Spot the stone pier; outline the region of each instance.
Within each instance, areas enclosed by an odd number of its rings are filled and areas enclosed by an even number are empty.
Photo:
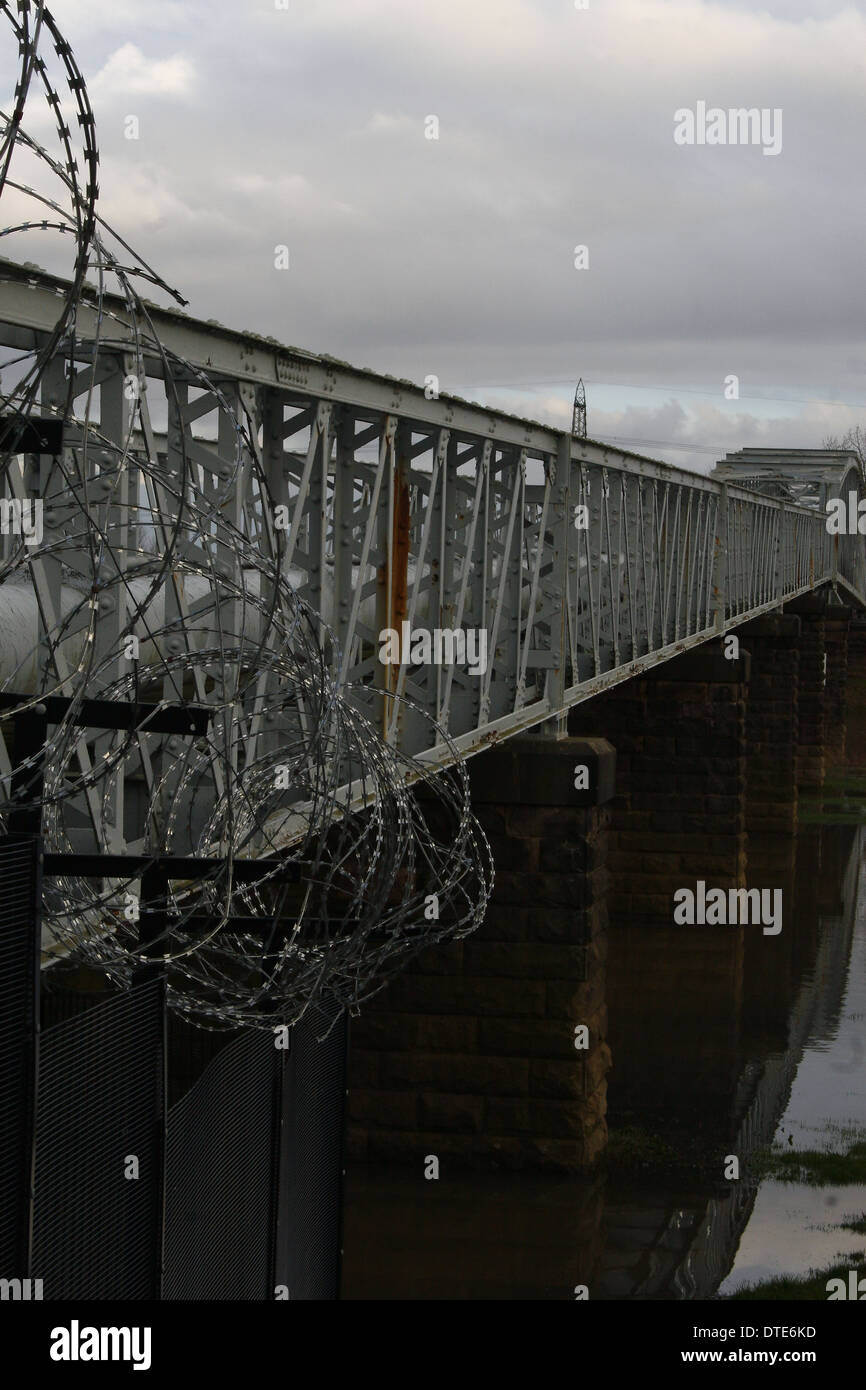
[[[799,647],[798,752],[798,788],[816,789],[821,787],[825,774],[826,656],[826,621],[827,603],[824,596],[809,594],[786,606],[786,612],[796,613],[801,619]]]
[[[615,922],[671,924],[674,891],[702,879],[719,888],[744,886],[746,854],[744,798],[746,753],[745,716],[750,656],[743,652],[737,662],[725,659],[720,643],[712,643],[672,660],[654,671],[577,707],[571,714],[574,722],[597,736],[603,728],[617,751],[617,795],[613,806],[611,919]]]
[[[686,1100],[728,1095],[736,1065],[743,982],[744,935],[742,927],[705,926],[700,929],[673,923],[674,893],[682,887],[695,891],[699,879],[714,888],[747,887],[745,814],[746,704],[751,657],[743,650],[736,661],[725,657],[722,643],[712,642],[577,708],[572,717],[594,733],[604,727],[617,750],[617,794],[613,803],[610,857],[612,880],[608,997],[611,1047],[614,1059],[611,1094],[625,1112],[638,1107],[643,1114]],[[662,1033],[667,1040],[663,1069],[646,1043]]]
[[[606,1145],[606,1077],[610,1063],[606,1016],[606,981],[609,803],[614,789],[615,752],[605,740],[537,736],[514,739],[470,763],[473,807],[490,840],[497,869],[494,895],[483,926],[466,941],[428,951],[368,1005],[351,1029],[349,1146],[356,1158],[421,1163],[427,1153],[460,1165],[575,1170],[591,1165]]]
[[[801,619],[795,615],[770,614],[757,619],[736,630],[740,645],[749,652],[751,660],[746,711],[746,778],[748,790],[745,806],[749,858],[769,867],[771,850],[781,855],[785,869],[789,871],[793,854],[784,837],[796,835],[798,807],[798,764]]]
[[[848,649],[847,700],[848,710],[852,712],[866,708],[866,617],[858,615],[852,617],[849,628]]]
[[[846,738],[848,655],[849,633],[852,615],[852,609],[836,605],[827,607],[825,619],[826,675],[825,686],[825,770],[844,763]]]

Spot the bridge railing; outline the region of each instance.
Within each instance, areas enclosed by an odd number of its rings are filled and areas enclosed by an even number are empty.
[[[149,355],[140,397],[147,405],[147,430],[169,481],[181,470],[180,436],[201,475],[225,476],[239,445],[231,411],[245,424],[279,516],[263,517],[263,499],[240,470],[232,511],[239,525],[265,549],[274,526],[284,531],[283,566],[294,587],[321,615],[337,639],[325,643],[335,673],[391,740],[435,762],[454,755],[430,733],[432,717],[465,754],[561,713],[572,704],[823,582],[838,580],[858,593],[866,592],[862,541],[855,537],[834,544],[819,510],[792,504],[415,386],[154,307],[150,314],[168,355]],[[101,308],[80,306],[75,368],[81,375],[80,420],[88,390],[88,339],[99,337],[101,407],[90,401],[92,428],[134,467],[145,419],[134,407],[120,408],[131,348],[124,304],[106,299]],[[48,274],[0,264],[0,342],[15,354],[34,352],[54,327],[61,284]],[[126,543],[140,546],[170,524],[171,485],[157,499],[143,497]],[[201,391],[181,366],[168,393],[164,377],[174,353],[206,371],[218,392]],[[47,414],[58,397],[57,381],[42,403]],[[25,477],[39,479],[38,458],[27,463]],[[99,478],[100,451],[93,448],[92,472]]]

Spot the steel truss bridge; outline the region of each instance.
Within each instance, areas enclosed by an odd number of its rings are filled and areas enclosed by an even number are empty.
[[[326,653],[339,680],[381,725],[383,737],[427,762],[444,763],[546,721],[561,720],[572,705],[822,585],[866,604],[866,558],[861,537],[828,535],[823,507],[827,496],[866,495],[857,457],[847,452],[744,450],[706,477],[450,396],[433,397],[417,385],[154,306],[147,306],[168,358],[152,357],[142,384],[142,419],[167,473],[180,468],[180,436],[201,474],[222,478],[234,457],[237,435],[216,395],[200,391],[182,366],[167,396],[165,376],[172,353],[206,372],[237,417],[245,419],[285,529],[282,564],[295,589],[325,620],[336,636]],[[77,309],[77,369],[88,390],[87,342],[99,342],[100,432],[124,446],[130,419],[124,392],[132,348],[125,303],[107,298],[100,313],[84,298]],[[0,264],[0,343],[8,349],[32,352],[49,340],[66,283],[42,271],[4,262]],[[486,631],[488,660],[483,674],[471,675],[464,664],[382,665],[380,633],[408,629]],[[270,531],[241,469],[229,507],[235,522],[266,549]],[[101,456],[93,449],[92,475],[98,485]],[[42,399],[43,416],[52,414],[51,391]],[[449,739],[431,737],[431,717]],[[63,447],[76,448],[73,421]]]

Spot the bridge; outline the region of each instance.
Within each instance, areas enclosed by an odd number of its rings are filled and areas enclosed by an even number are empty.
[[[294,589],[323,619],[335,638],[329,653],[336,680],[381,724],[384,738],[425,763],[445,764],[538,725],[562,722],[574,705],[824,585],[861,604],[866,598],[866,560],[860,536],[827,534],[825,499],[866,494],[862,468],[850,452],[750,450],[728,458],[709,478],[393,378],[153,306],[147,310],[163,352],[144,344],[145,373],[130,400],[129,364],[142,347],[124,299],[94,292],[77,309],[73,402],[82,439],[85,406],[95,429],[91,364],[98,356],[99,445],[75,479],[97,523],[111,524],[107,502],[118,458],[134,464],[142,428],[164,468],[160,494],[142,493],[134,524],[124,515],[123,546],[130,554],[178,526],[187,459],[195,461],[205,493],[231,474],[219,506],[266,561],[278,563]],[[50,341],[68,284],[37,269],[0,261],[0,344],[20,354],[38,354]],[[144,643],[157,613],[160,627],[176,601],[170,573],[154,589],[136,627]],[[0,611],[8,635],[21,616],[36,630],[36,590],[51,585],[36,551],[33,602]],[[411,660],[417,630],[446,634],[440,662]],[[250,482],[252,444],[278,514],[268,519]],[[42,404],[48,418],[65,403],[68,388],[62,365]],[[222,576],[234,592],[244,593],[244,559],[225,554]],[[458,661],[470,633],[483,633],[483,662]],[[182,620],[201,642],[213,635],[193,604]],[[63,510],[46,497],[45,535],[64,524]],[[6,655],[0,670],[7,683],[20,664]],[[190,367],[206,374],[219,391],[203,391]],[[106,686],[118,675],[120,655],[100,676]],[[65,447],[76,449],[75,421],[69,420]],[[384,649],[384,631],[410,639]],[[142,425],[130,426],[132,403],[140,407]],[[274,527],[286,537],[276,562]],[[58,588],[52,600],[60,612],[65,602]],[[142,659],[159,668],[159,650]]]
[[[74,334],[56,338],[70,284],[34,266],[0,262],[0,345],[6,350],[5,382],[40,360],[44,369],[32,435],[7,438],[0,588],[0,772],[13,814],[6,828],[45,836],[46,869],[63,886],[56,916],[103,935],[111,893],[141,882],[142,958],[164,937],[171,882],[181,906],[186,884],[203,872],[211,888],[230,861],[232,883],[245,884],[239,910],[248,912],[262,858],[269,886],[308,829],[314,800],[308,781],[282,791],[278,810],[265,797],[236,834],[231,804],[248,804],[244,769],[279,766],[281,750],[300,741],[311,703],[283,695],[315,665],[309,644],[290,671],[286,656],[307,612],[326,681],[393,750],[408,782],[469,761],[472,803],[498,869],[484,924],[466,939],[422,953],[353,1023],[348,1150],[357,1159],[574,1170],[593,1166],[607,1143],[606,1096],[611,1055],[606,958],[631,932],[671,929],[672,893],[702,879],[724,889],[755,887],[749,865],[777,864],[780,883],[797,836],[798,795],[844,755],[847,675],[866,653],[866,559],[859,534],[831,534],[826,503],[866,495],[863,467],[844,450],[741,450],[707,477],[339,361],[85,285],[77,299]],[[717,984],[709,1027],[724,1027],[725,1001],[741,987],[743,955],[752,925],[704,928],[702,965]],[[67,734],[63,817],[33,794],[50,773],[50,728],[75,725]],[[372,806],[364,767],[344,759],[349,771],[329,799],[330,819]],[[215,920],[236,933],[260,931],[261,920],[239,912],[235,886],[222,905],[189,922],[209,940]],[[160,880],[147,838],[168,788],[171,859]],[[217,728],[191,779],[177,741]],[[56,1241],[54,1201],[37,1197],[37,1249]],[[228,675],[263,669],[253,700],[227,698]],[[42,930],[42,968],[63,957],[63,924]],[[617,991],[639,1009],[641,982],[619,967]],[[161,1287],[203,1291],[193,1272],[170,1276]],[[21,524],[43,506],[23,564]],[[73,1066],[59,1022],[57,1076]],[[95,769],[110,763],[111,781],[94,796]],[[437,932],[415,923],[415,948]],[[137,639],[131,678],[125,643]]]

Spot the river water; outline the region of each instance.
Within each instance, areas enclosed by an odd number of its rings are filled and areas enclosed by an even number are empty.
[[[863,1134],[866,1123],[866,877],[863,870],[865,834],[858,826],[849,855],[857,876],[853,883],[853,925],[848,946],[847,911],[821,921],[822,945],[831,946],[834,934],[842,947],[835,967],[827,963],[834,950],[824,950],[802,984],[805,991],[820,991],[826,1001],[805,1039],[788,1099],[774,1135],[774,1145],[783,1149],[787,1143],[796,1150],[841,1151]],[[844,1229],[847,1222],[862,1220],[866,1211],[866,1186],[815,1186],[766,1180],[759,1187],[753,1211],[738,1244],[732,1267],[718,1290],[723,1297],[747,1284],[783,1274],[800,1274],[829,1265],[838,1257],[862,1253],[865,1236]],[[845,836],[838,827],[825,829],[824,838]]]
[[[866,1133],[866,770],[862,763],[833,773],[820,799],[803,802],[798,839],[765,844],[750,860],[749,884],[784,885],[784,928],[779,937],[765,937],[756,929],[731,933],[730,960],[719,958],[718,941],[703,959],[695,935],[612,928],[608,968],[610,1035],[615,1064],[609,1082],[610,1162],[592,1179],[521,1175],[446,1174],[436,1183],[404,1170],[351,1166],[347,1175],[342,1296],[376,1298],[571,1298],[585,1285],[591,1299],[711,1299],[778,1275],[798,1275],[862,1253],[866,1236],[844,1228],[866,1215],[866,1186],[812,1186],[763,1177],[759,1158],[769,1149],[843,1151]],[[726,1181],[723,1170],[730,1155],[738,1159],[740,1179]]]

